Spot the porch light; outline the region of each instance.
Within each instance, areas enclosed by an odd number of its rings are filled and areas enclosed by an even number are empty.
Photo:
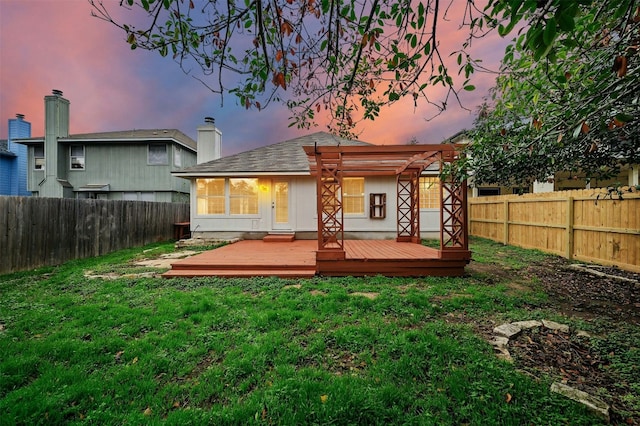
[[[259,187],[262,193],[263,192],[268,192],[269,190],[268,186],[263,184],[262,183]]]

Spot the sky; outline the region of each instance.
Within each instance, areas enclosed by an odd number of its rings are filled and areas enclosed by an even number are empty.
[[[195,139],[198,126],[203,124],[206,116],[214,117],[218,128],[222,131],[222,155],[226,156],[314,132],[327,130],[324,126],[303,130],[288,126],[290,114],[285,105],[273,104],[261,111],[249,110],[237,105],[233,95],[225,95],[224,102],[191,76],[185,74],[171,58],[138,49],[132,52],[119,28],[91,16],[91,7],[87,0],[0,0],[0,139],[7,139],[7,121],[20,113],[32,124],[32,137],[44,136],[44,97],[54,89],[62,91],[64,97],[70,101],[70,134],[138,129],[178,129]],[[462,93],[465,110],[451,102],[448,110],[433,119],[434,111],[420,104],[415,108],[412,100],[402,101],[382,110],[380,117],[374,122],[368,121],[357,128],[360,140],[376,144],[405,144],[413,140],[423,143],[438,143],[464,129],[471,128],[476,108],[487,94],[495,79],[492,74],[476,74],[471,82],[477,87],[475,91]],[[497,70],[506,43],[496,36],[474,41],[474,55],[482,57],[484,66]],[[452,21],[443,24],[440,48],[444,53],[461,44],[465,32],[456,32]],[[119,0],[104,0],[117,15]]]

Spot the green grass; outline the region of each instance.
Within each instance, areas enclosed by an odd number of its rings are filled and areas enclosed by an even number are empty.
[[[71,262],[56,268],[0,276],[0,424],[138,424],[142,423],[197,424],[392,424],[441,425],[597,424],[599,420],[579,405],[549,392],[549,381],[532,379],[494,356],[491,346],[474,331],[474,323],[491,319],[527,319],[548,314],[536,308],[546,296],[536,291],[514,291],[506,281],[488,282],[482,273],[460,278],[315,278],[306,280],[256,279],[198,279],[122,278],[114,280],[85,279],[84,271],[127,271],[127,261],[141,258],[144,249],[131,249],[98,258]],[[515,271],[527,263],[545,258],[543,254],[474,239],[473,249],[478,262],[496,263]],[[615,359],[622,372],[639,359],[637,349],[627,358]],[[154,254],[174,251],[169,243],[145,247]],[[374,300],[352,293],[376,293]],[[602,342],[603,351],[615,342]]]

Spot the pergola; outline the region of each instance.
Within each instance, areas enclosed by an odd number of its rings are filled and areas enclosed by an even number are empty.
[[[420,243],[419,178],[425,169],[436,162],[441,170],[460,158],[460,146],[443,144],[439,145],[366,146],[304,146],[310,164],[311,174],[317,178],[318,243],[317,260],[345,260],[342,184],[344,177],[395,176],[397,184],[397,242]],[[467,190],[465,181],[458,182],[449,176],[440,182],[440,240],[439,259],[469,260],[467,217]]]

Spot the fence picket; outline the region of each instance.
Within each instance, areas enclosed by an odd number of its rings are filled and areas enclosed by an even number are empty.
[[[504,243],[523,247],[534,248],[563,256],[570,259],[587,261],[616,266],[633,271],[640,272],[640,194],[634,193],[624,194],[624,200],[604,198],[607,194],[606,189],[588,189],[590,190],[469,198],[469,231],[471,235],[487,238]]]
[[[189,221],[189,204],[144,202],[115,200],[84,200],[72,199],[1,196],[0,201],[0,274],[60,264],[73,259],[102,255],[125,248],[140,246],[154,242],[171,240],[173,236],[173,223]]]

